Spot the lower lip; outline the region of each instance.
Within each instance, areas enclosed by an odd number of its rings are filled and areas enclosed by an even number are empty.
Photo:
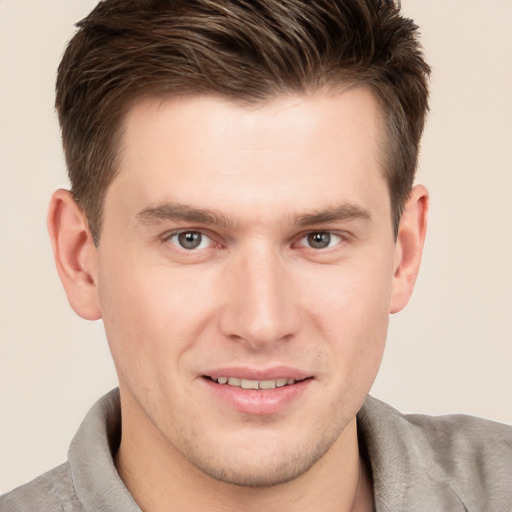
[[[218,383],[209,379],[205,378],[203,379],[215,396],[222,400],[239,412],[256,415],[267,415],[274,414],[283,410],[293,402],[298,399],[311,383],[313,379],[307,379],[294,384],[272,389],[264,390],[252,390]]]

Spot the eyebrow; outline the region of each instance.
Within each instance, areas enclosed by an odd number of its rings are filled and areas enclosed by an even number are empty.
[[[302,227],[318,224],[326,224],[332,222],[342,221],[361,220],[369,221],[372,217],[369,211],[357,205],[351,204],[344,204],[339,206],[322,210],[308,214],[300,215],[297,219],[297,224]]]
[[[229,227],[234,224],[225,216],[219,212],[213,210],[199,209],[186,205],[174,203],[166,203],[146,208],[136,215],[137,219],[144,224],[155,224],[161,221],[166,220],[191,222],[200,224],[219,225],[225,227]],[[357,205],[351,204],[344,204],[339,206],[316,211],[298,216],[294,221],[299,227],[304,227],[312,225],[325,224],[332,222],[359,220],[371,220],[371,215],[369,211]]]
[[[185,205],[173,203],[166,203],[160,205],[146,208],[137,214],[137,219],[144,224],[154,224],[163,220],[167,220],[191,222],[201,224],[221,225],[226,227],[232,224],[225,216],[220,213],[211,210],[199,209]]]

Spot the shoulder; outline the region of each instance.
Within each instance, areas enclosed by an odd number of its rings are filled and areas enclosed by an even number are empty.
[[[0,497],[0,510],[3,512],[31,512],[38,510],[49,512],[78,512],[83,510],[76,496],[70,472],[69,465],[65,463],[29,482]]]
[[[420,415],[404,415],[386,404],[370,397],[365,403],[358,417],[362,434],[367,445],[372,467],[376,464],[381,474],[399,474],[410,490],[424,494],[425,499],[434,493],[439,496],[443,493],[447,498],[464,505],[469,510],[506,511],[512,504],[512,427],[499,423],[479,418],[463,415],[432,416]]]
[[[425,445],[431,448],[431,452],[441,461],[452,455],[456,455],[467,464],[476,464],[481,468],[487,466],[512,470],[512,427],[507,425],[484,419],[460,414],[441,416],[409,415],[404,416],[411,430],[421,437]]]
[[[512,500],[512,427],[485,419],[462,415],[452,415],[435,417],[418,415],[405,415],[411,429],[420,438],[420,446],[425,447],[429,455],[428,459],[431,464],[440,470],[441,475],[449,475],[463,494],[469,495],[477,491],[484,493],[492,491],[493,493],[507,491]]]

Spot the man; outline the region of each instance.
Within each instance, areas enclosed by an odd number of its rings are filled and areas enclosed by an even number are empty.
[[[119,380],[119,390],[102,399],[90,412],[73,441],[67,463],[1,499],[2,510],[272,510],[506,510],[510,507],[511,431],[504,426],[467,418],[406,417],[367,396],[382,357],[389,314],[403,309],[412,292],[425,236],[428,195],[424,187],[413,185],[419,141],[427,108],[427,66],[423,60],[412,22],[402,17],[393,3],[381,1],[146,1],[106,0],[82,22],[61,63],[57,84],[57,103],[72,190],[54,193],[48,221],[58,270],[72,308],[85,319],[103,319]]]

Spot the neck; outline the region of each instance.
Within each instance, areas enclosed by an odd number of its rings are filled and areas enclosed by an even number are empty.
[[[244,510],[248,512],[264,510],[268,512],[368,512],[372,510],[373,496],[371,481],[364,463],[359,455],[356,420],[351,421],[326,454],[301,476],[289,482],[269,487],[243,487],[213,479],[194,466],[177,451],[147,419],[142,413],[130,407],[123,407],[122,441],[116,457],[116,465],[121,478],[141,509],[147,512],[158,512],[170,510],[186,510],[190,512],[209,510],[224,512]]]

